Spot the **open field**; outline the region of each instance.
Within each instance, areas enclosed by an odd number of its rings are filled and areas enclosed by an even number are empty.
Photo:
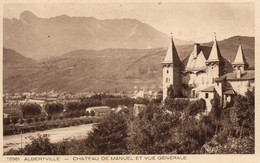
[[[4,152],[6,152],[12,148],[17,149],[20,147],[21,147],[21,141],[22,139],[22,144],[23,148],[27,143],[31,142],[30,141],[28,137],[31,136],[36,136],[39,134],[49,134],[51,142],[58,142],[63,140],[61,139],[76,138],[83,138],[87,136],[88,132],[89,132],[92,130],[93,124],[83,124],[85,125],[73,126],[65,128],[52,129],[50,130],[40,131],[22,134],[18,135],[4,136],[3,139]]]

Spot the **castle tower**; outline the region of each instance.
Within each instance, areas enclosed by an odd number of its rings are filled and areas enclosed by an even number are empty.
[[[206,62],[207,70],[208,80],[209,84],[214,84],[214,79],[220,77],[222,75],[223,75],[224,66],[224,62],[220,52],[216,38],[216,34],[215,37],[212,49],[211,50],[208,60]]]
[[[245,69],[249,68],[248,67],[248,63],[246,61],[244,56],[242,46],[240,41],[240,44],[238,48],[238,49],[234,62],[233,61],[232,66],[234,70],[234,71],[238,71],[238,70],[242,72],[243,73]]]
[[[167,91],[170,85],[174,86],[173,87],[174,93],[174,97],[178,97],[181,96],[182,92],[181,81],[181,76],[182,62],[181,62],[177,52],[176,48],[174,44],[173,38],[171,35],[171,41],[166,54],[164,61],[162,62],[163,70],[163,100],[165,100],[167,96]]]

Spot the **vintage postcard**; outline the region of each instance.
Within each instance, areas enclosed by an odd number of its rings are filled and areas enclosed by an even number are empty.
[[[201,2],[191,1],[72,1],[2,1],[2,76],[1,99],[2,127],[1,160],[5,162],[89,162],[116,162],[120,161],[129,162],[176,162],[218,162],[224,160],[228,162],[258,162],[257,151],[257,99],[257,74],[257,34],[259,5],[253,1],[231,1],[221,2],[205,1]]]

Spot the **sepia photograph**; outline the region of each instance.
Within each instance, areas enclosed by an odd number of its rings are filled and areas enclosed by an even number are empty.
[[[4,156],[40,155],[117,155],[112,160],[131,160],[131,155],[163,155],[166,160],[174,156],[184,160],[188,155],[239,154],[255,154],[255,2],[249,2],[155,2],[95,2],[67,3],[46,1],[30,3],[3,3],[3,54],[2,65],[3,73],[2,116],[3,140],[2,147]],[[86,161],[85,157],[75,157],[74,161],[81,160]],[[164,157],[156,157],[160,160]],[[129,157],[118,157],[128,155]]]

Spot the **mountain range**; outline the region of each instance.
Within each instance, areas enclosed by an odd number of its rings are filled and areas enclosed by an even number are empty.
[[[110,19],[100,20],[93,17],[72,17],[64,15],[48,18],[41,18],[29,11],[25,11],[20,14],[19,19],[14,18],[10,19],[6,18],[3,19],[3,44],[5,48],[15,49],[27,57],[35,59],[39,59],[62,55],[62,54],[81,49],[98,50],[109,48],[143,49],[157,48],[162,47],[167,47],[168,43],[168,36],[165,34],[155,29],[149,25],[141,22],[135,19]],[[176,39],[175,42],[178,45],[189,44],[193,42],[189,41],[185,41]]]
[[[158,89],[162,87],[162,70],[161,63],[166,53],[167,48],[134,49],[111,48],[100,50],[87,50],[83,49],[69,52],[59,56],[51,57],[39,60],[32,59],[27,57],[22,52],[18,52],[12,49],[4,48],[3,53],[3,80],[4,92],[16,92],[33,91],[40,92],[54,90],[58,91],[77,92],[95,91],[100,92],[119,92],[131,90],[145,86],[149,88]],[[255,56],[254,52],[255,46],[254,48],[255,41],[254,37],[248,37],[236,36],[218,42],[219,47],[222,55],[227,61],[233,62],[241,39],[241,42],[245,56],[245,57],[251,68],[254,67],[254,60]],[[186,60],[188,55],[193,51],[193,44],[181,45],[176,46],[179,55],[182,60]],[[209,50],[210,50],[212,46],[213,42],[207,42],[200,45]]]

